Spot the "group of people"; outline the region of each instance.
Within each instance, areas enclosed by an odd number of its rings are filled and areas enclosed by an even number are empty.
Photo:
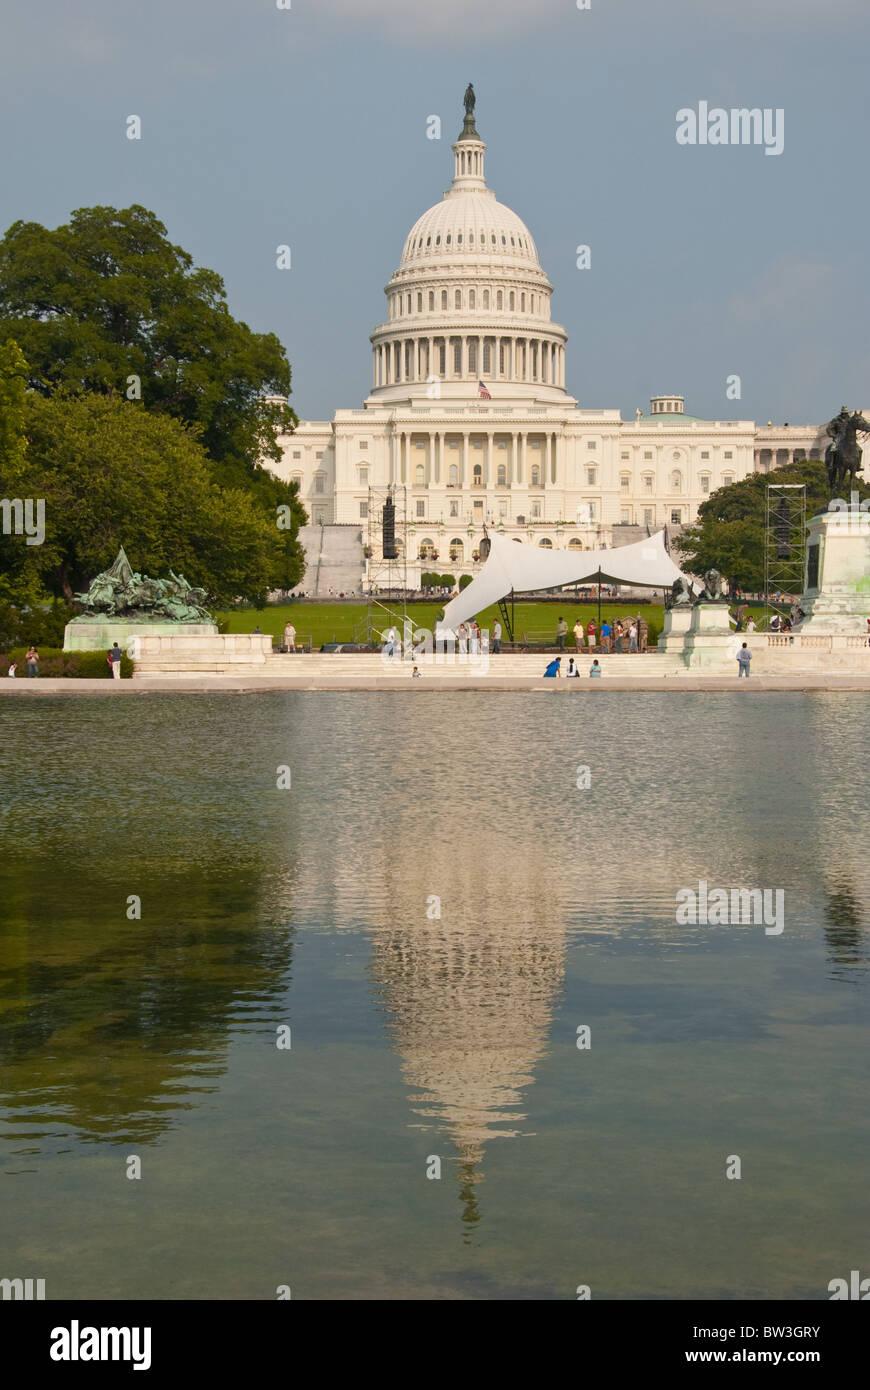
[[[107,660],[113,679],[121,679],[121,668],[122,652],[119,644],[116,640],[107,654]],[[36,646],[32,644],[25,655],[25,660],[28,678],[38,678],[40,657]],[[10,678],[16,678],[18,662],[12,661],[6,674]]]
[[[544,673],[544,677],[558,677],[562,676],[561,667],[562,657],[556,657],[548,664]],[[574,658],[570,656],[565,676],[569,678],[575,677],[579,678],[580,674],[579,665],[575,665]],[[596,657],[593,661],[588,673],[591,678],[602,676],[602,670]]]
[[[38,677],[40,657],[35,645],[31,645],[25,656],[25,660],[27,668],[27,676],[33,678]],[[7,674],[9,678],[16,678],[17,674],[17,662],[13,661],[9,666]]]
[[[593,618],[584,626],[582,618],[578,617],[573,629],[577,653],[584,650],[584,641],[590,653],[598,648],[604,653],[645,652],[648,632],[647,624],[639,617],[616,620],[612,625],[606,617],[599,630]],[[566,620],[560,616],[557,623],[556,639],[560,651],[564,651],[569,628]]]

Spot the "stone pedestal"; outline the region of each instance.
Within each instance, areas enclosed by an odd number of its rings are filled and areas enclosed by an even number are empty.
[[[841,502],[840,509],[830,510],[812,517],[808,524],[805,588],[800,604],[806,615],[799,627],[800,634],[838,634],[867,635],[870,615],[870,513],[859,511],[855,493],[851,505]]]
[[[662,631],[657,643],[657,651],[682,654],[694,610],[690,602],[682,605],[676,605],[667,610],[664,616]]]
[[[65,628],[63,651],[67,652],[88,651],[108,651],[116,640],[124,651],[135,657],[134,639],[148,636],[169,635],[183,635],[218,636],[217,626],[212,623],[182,623],[170,621],[152,622],[113,620],[73,619]]]
[[[684,641],[684,659],[688,668],[727,671],[730,665],[736,661],[736,651],[741,641],[740,634],[735,634],[730,625],[728,600],[698,602],[692,607],[689,628]]]

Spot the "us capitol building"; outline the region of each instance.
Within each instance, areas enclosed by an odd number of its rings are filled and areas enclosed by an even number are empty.
[[[707,421],[685,413],[681,394],[654,395],[648,412],[624,421],[617,409],[582,409],[566,389],[566,330],[551,318],[552,286],[540,264],[533,238],[518,215],[498,201],[484,178],[485,145],[476,128],[473,90],[468,87],[464,127],[455,144],[452,186],[410,229],[398,267],[386,287],[386,318],[372,333],[372,388],[361,409],[337,410],[331,422],[302,421],[283,441],[283,462],[268,465],[285,480],[296,480],[311,523],[302,533],[309,565],[301,585],[307,593],[357,589],[377,580],[382,564],[378,524],[388,484],[396,488],[396,536],[409,584],[415,588],[422,570],[473,574],[484,525],[542,548],[593,547],[625,544],[665,525],[672,532],[692,522],[706,495],[749,474],[821,453],[818,427],[759,427],[747,420]]]

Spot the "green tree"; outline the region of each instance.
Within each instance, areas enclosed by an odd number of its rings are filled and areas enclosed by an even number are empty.
[[[767,487],[771,484],[805,484],[807,489],[807,517],[827,508],[829,496],[824,463],[811,459],[786,465],[768,474],[751,474],[729,486],[718,489],[699,506],[696,524],[686,529],[674,543],[685,568],[700,576],[709,568],[717,568],[728,581],[729,585],[746,591],[761,591],[764,585],[764,558]],[[870,494],[867,484],[859,483],[858,490],[862,497]]]
[[[275,334],[258,334],[229,314],[222,279],[212,270],[194,266],[191,256],[168,240],[165,228],[152,212],[136,204],[124,210],[98,206],[74,211],[68,224],[50,230],[36,223],[16,222],[0,242],[0,341],[14,335],[28,362],[28,384],[33,391],[49,396],[58,391],[111,394],[198,428],[201,444],[214,462],[213,477],[222,487],[250,492],[264,512],[288,505],[293,524],[279,535],[269,587],[290,588],[301,576],[297,529],[306,519],[295,485],[279,482],[260,462],[281,459],[280,434],[291,432],[299,421],[287,402],[292,373],[283,348]]]
[[[17,343],[10,339],[0,346],[0,498],[8,500],[30,498],[33,502],[40,495],[30,491],[28,482],[26,425],[27,411],[27,362]],[[0,527],[0,603],[34,603],[39,595],[39,565],[35,551],[38,547],[28,545],[24,536],[8,533]]]
[[[230,602],[240,596],[262,603],[284,553],[284,539],[274,515],[245,489],[219,487],[213,478],[211,463],[193,431],[168,416],[155,415],[117,396],[60,393],[49,398],[32,393],[28,400],[26,485],[46,499],[46,540],[36,551],[42,580],[49,592],[70,598],[113,561],[122,543],[134,568],[154,576],[165,575],[170,567],[182,571],[190,582],[206,589],[214,602]]]

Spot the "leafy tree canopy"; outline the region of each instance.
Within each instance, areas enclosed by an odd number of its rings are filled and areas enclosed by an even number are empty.
[[[43,545],[28,549],[39,565],[41,579],[48,592],[70,598],[113,561],[122,543],[135,570],[163,577],[171,567],[182,571],[191,583],[205,588],[215,603],[230,602],[240,595],[261,603],[285,562],[286,536],[278,529],[276,512],[265,509],[249,491],[219,486],[213,479],[211,463],[193,431],[167,415],[155,415],[117,396],[60,392],[48,398],[32,393],[28,398],[28,447],[21,485],[28,495],[45,499],[46,535]]]
[[[278,433],[293,428],[298,420],[284,399],[290,391],[291,371],[281,343],[274,334],[257,334],[229,314],[222,278],[209,269],[195,267],[190,254],[169,242],[164,225],[146,208],[135,205],[123,210],[100,206],[73,211],[69,223],[50,231],[37,223],[15,222],[0,243],[0,341],[13,335],[29,363],[29,386],[48,395],[60,386],[83,391],[127,394],[139,390],[146,409],[201,426],[203,446],[214,460],[253,476],[259,458],[279,459]]]

